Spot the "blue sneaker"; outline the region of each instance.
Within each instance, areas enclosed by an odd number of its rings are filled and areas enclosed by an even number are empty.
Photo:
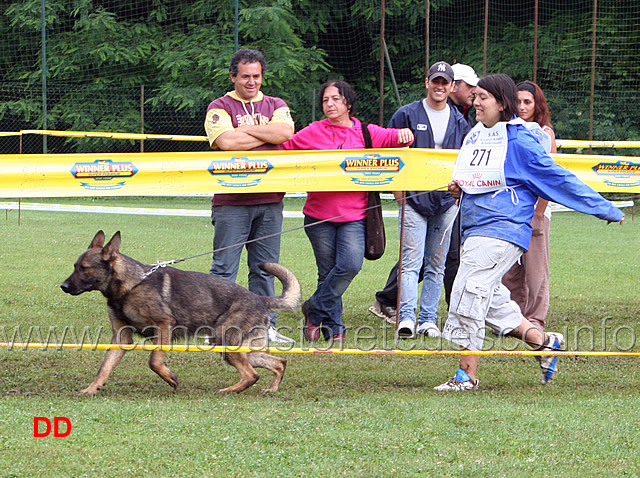
[[[544,386],[557,372],[557,362],[558,356],[550,355],[543,356],[536,356],[542,370],[542,376],[540,381]],[[564,344],[564,336],[559,333],[550,332],[546,334],[548,338],[543,347],[545,351],[549,350],[551,351],[560,350]]]

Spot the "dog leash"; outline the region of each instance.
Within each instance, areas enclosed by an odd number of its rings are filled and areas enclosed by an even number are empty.
[[[361,209],[356,210],[340,215],[323,220],[320,220],[311,224],[301,226],[276,233],[271,234],[239,243],[227,246],[210,251],[178,259],[165,261],[157,261],[143,276],[143,280],[159,269],[165,268],[169,265],[175,264],[207,255],[216,254],[214,253],[231,248],[241,246],[287,233],[293,232],[344,217],[358,212],[365,211],[383,206],[380,204]],[[447,191],[447,186],[428,191],[417,192],[409,196],[405,196],[402,200],[415,197],[434,191]],[[394,199],[384,203],[397,202],[400,200]]]

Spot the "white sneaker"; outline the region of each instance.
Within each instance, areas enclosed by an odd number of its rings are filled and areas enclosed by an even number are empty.
[[[275,328],[275,327],[270,325],[268,329],[268,339],[270,343],[275,343],[291,345],[289,344],[295,344],[295,340],[294,340],[279,333]]]
[[[426,322],[419,325],[416,331],[417,334],[423,335],[429,337],[440,337],[441,333],[439,329],[435,323]]]
[[[396,332],[396,337],[399,338],[405,339],[414,337],[414,331],[415,323],[410,319],[405,319],[399,322],[398,328]]]
[[[388,323],[395,325],[396,321],[396,308],[392,306],[381,304],[377,299],[372,306],[367,309],[374,315],[384,320]]]
[[[475,383],[471,380],[465,381],[463,382],[454,377],[445,383],[438,386],[434,387],[434,390],[439,391],[473,391],[479,388],[479,380],[476,380]]]
[[[205,336],[203,341],[204,343],[204,345],[215,345],[213,339],[213,337],[207,336]]]

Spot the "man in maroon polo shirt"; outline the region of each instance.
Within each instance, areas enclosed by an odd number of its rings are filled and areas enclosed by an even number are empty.
[[[260,150],[279,150],[281,143],[291,139],[294,132],[294,125],[289,108],[282,99],[265,95],[260,91],[266,67],[266,62],[262,53],[256,50],[240,49],[234,55],[230,64],[230,77],[235,89],[215,100],[208,106],[204,126],[212,149],[237,151]],[[274,278],[257,267],[261,262],[279,262],[280,234],[282,227],[283,193],[216,193],[212,201],[212,222],[214,226],[213,246],[215,251],[210,273],[234,281],[237,276],[243,243],[254,239],[265,238],[246,244],[249,271],[248,282],[249,290],[263,296],[275,296]],[[272,314],[268,340],[278,343],[295,343],[292,339],[279,334],[275,328],[276,316]]]

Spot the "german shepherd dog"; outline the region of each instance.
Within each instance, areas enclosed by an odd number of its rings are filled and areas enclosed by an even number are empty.
[[[284,310],[295,311],[300,301],[300,285],[293,273],[277,263],[264,263],[259,267],[278,278],[283,283],[283,295],[276,297],[259,296],[228,280],[198,272],[184,271],[170,267],[160,268],[147,275],[152,266],[141,263],[119,252],[121,242],[120,231],[116,232],[108,244],[104,245],[105,233],[98,231],[88,248],[76,261],[73,272],[60,287],[71,296],[98,289],[106,298],[113,334],[111,344],[133,344],[133,331],[153,340],[153,344],[170,344],[173,338],[184,334],[193,335],[203,331],[212,336],[214,345],[265,347],[268,342],[269,311]],[[242,392],[258,380],[259,376],[254,367],[266,368],[274,373],[273,382],[262,392],[276,392],[283,378],[286,365],[285,359],[257,351],[247,353],[227,352],[223,354],[225,360],[237,369],[241,377],[239,382],[226,388],[220,389],[218,393]],[[119,349],[109,349],[94,381],[80,393],[93,396],[104,386],[113,370],[127,351]],[[164,364],[165,351],[151,351],[149,367],[176,390],[179,378]]]

